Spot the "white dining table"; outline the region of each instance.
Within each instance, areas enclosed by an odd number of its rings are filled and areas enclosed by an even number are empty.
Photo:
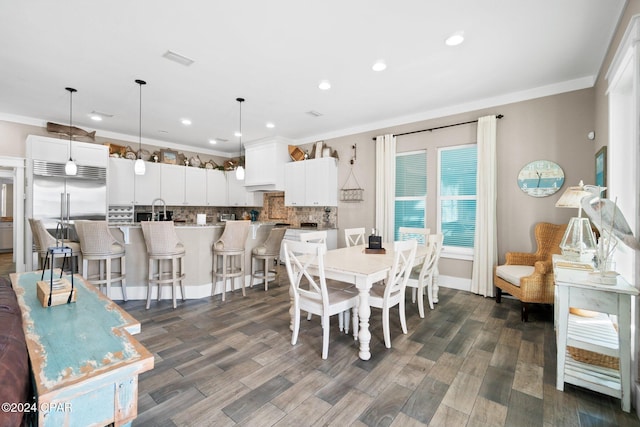
[[[386,253],[382,254],[365,252],[365,245],[341,248],[327,251],[324,258],[325,278],[354,284],[358,290],[359,296],[359,330],[358,334],[360,359],[368,361],[371,357],[370,348],[371,334],[369,330],[369,322],[371,311],[369,304],[369,295],[372,285],[387,278],[394,261],[393,243],[383,243]],[[426,246],[418,245],[414,265],[421,263],[427,252]],[[314,273],[313,268],[318,266],[312,263],[309,267],[310,272]]]

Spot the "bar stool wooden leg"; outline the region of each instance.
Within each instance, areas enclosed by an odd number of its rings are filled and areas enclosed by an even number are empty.
[[[148,262],[148,283],[147,298],[146,309],[150,309],[151,294],[152,290],[153,268],[153,259],[150,258]]]
[[[128,301],[126,291],[126,264],[125,257],[124,255],[120,258],[121,270],[121,285],[123,296],[124,302]]]

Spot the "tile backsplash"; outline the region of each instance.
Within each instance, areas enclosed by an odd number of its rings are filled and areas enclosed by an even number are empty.
[[[183,220],[188,223],[196,223],[196,214],[206,214],[208,224],[219,222],[220,214],[235,214],[237,219],[242,219],[244,214],[249,215],[251,210],[259,211],[258,220],[279,223],[285,223],[297,226],[304,222],[315,222],[322,227],[334,227],[337,223],[337,207],[288,207],[284,205],[284,193],[280,192],[264,193],[263,206],[255,207],[203,207],[167,206],[167,210],[172,211],[174,220]],[[136,212],[151,212],[151,206],[136,206]]]

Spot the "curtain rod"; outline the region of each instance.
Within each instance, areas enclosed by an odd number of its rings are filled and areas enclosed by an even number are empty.
[[[441,126],[432,128],[414,131],[397,134],[392,135],[394,136],[403,136],[418,133],[437,130],[456,126],[469,124],[476,123],[479,121],[477,120],[473,120],[471,121],[463,122],[459,123]],[[495,116],[497,117],[495,118],[500,119],[504,117],[501,113]],[[376,138],[375,137],[371,139],[373,139],[375,142]]]

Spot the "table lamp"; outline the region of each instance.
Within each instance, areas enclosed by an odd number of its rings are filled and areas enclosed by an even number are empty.
[[[581,200],[586,196],[593,195],[593,191],[588,191],[593,188],[598,189],[598,187],[590,186],[585,186],[581,180],[579,185],[570,187],[566,190],[557,202],[555,207],[572,208],[579,208],[579,216],[571,218],[565,232],[560,245],[563,255],[566,259],[583,262],[592,262],[594,256],[597,248],[596,241],[589,219],[581,216],[582,210]]]

